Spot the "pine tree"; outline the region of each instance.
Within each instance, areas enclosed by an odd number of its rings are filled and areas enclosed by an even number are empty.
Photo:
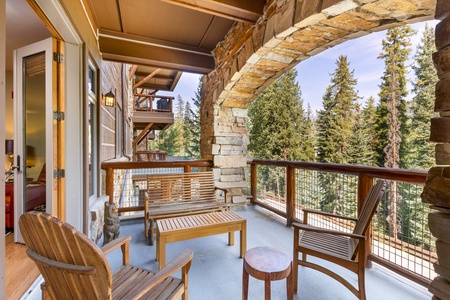
[[[345,164],[350,162],[349,148],[352,146],[350,138],[353,133],[353,127],[355,123],[355,108],[359,97],[355,88],[357,81],[354,77],[354,71],[349,71],[349,64],[346,56],[340,56],[336,62],[337,67],[331,75],[331,84],[327,87],[325,95],[323,97],[323,105],[324,109],[318,112],[317,128],[318,130],[318,161],[323,162]],[[355,211],[356,195],[349,194],[345,192],[344,183],[334,174],[321,173],[320,180],[323,198],[321,202],[321,209],[331,212],[344,215],[348,215]]]
[[[266,89],[254,102],[248,109],[248,123],[250,143],[248,147],[250,154],[254,157],[266,159],[303,161],[308,158],[304,147],[304,140],[307,133],[305,117],[301,95],[300,88],[296,80],[297,71],[293,69],[288,71],[279,78]],[[259,186],[264,187],[270,186],[275,190],[277,195],[284,196],[284,186],[285,178],[280,172],[279,168],[260,168],[260,173],[258,177],[260,179]]]
[[[191,109],[190,105],[186,106],[185,119],[186,120],[185,125],[185,133],[189,132],[189,141],[186,148],[186,154],[190,157],[194,159],[201,159],[200,146],[201,131],[200,116],[200,110],[201,98],[200,94],[202,83],[200,79],[196,92],[195,90],[195,96],[192,100],[193,105],[195,109]],[[190,118],[186,118],[187,114]]]
[[[376,117],[376,113],[375,100],[373,96],[370,96],[366,102],[361,112],[362,116],[364,130],[366,131],[369,136],[369,150],[370,148],[372,158],[370,162],[367,163],[368,166],[377,166],[377,156],[375,151],[378,138],[375,125],[374,127]]]
[[[380,103],[377,109],[377,116],[376,123],[378,138],[377,150],[380,159],[379,164],[389,168],[400,168],[400,163],[401,153],[405,153],[405,140],[401,138],[407,134],[406,125],[407,115],[405,99],[407,95],[406,80],[406,62],[411,51],[410,37],[416,32],[409,25],[393,28],[388,30],[385,38],[382,42],[382,52],[378,58],[384,60],[385,64],[385,69],[382,79],[380,95]],[[392,236],[396,237],[401,229],[397,218],[398,214],[398,208],[401,202],[397,187],[397,183],[393,180],[390,184],[390,202],[382,207],[388,208],[385,212],[389,230]]]
[[[435,86],[438,81],[437,72],[433,65],[432,54],[436,51],[435,44],[435,37],[433,29],[426,25],[415,55],[415,63],[412,67],[416,76],[413,82],[413,92],[415,95],[411,102],[411,116],[408,126],[411,129],[406,137],[407,149],[407,154],[403,159],[405,168],[426,170],[434,165],[434,143],[429,142],[430,130],[430,120],[438,114],[433,112],[435,100]],[[402,220],[401,232],[399,238],[414,245],[421,246],[429,240],[430,236],[423,236],[423,215],[425,215],[425,208],[419,196],[421,187],[415,185],[405,184],[399,184],[399,188],[404,196],[404,200],[400,205]]]
[[[352,133],[355,115],[355,107],[359,97],[355,88],[357,81],[354,77],[354,71],[349,71],[349,64],[346,56],[340,56],[336,62],[337,67],[332,75],[331,83],[327,88],[325,95],[323,97],[323,110],[319,110],[317,123],[318,131],[318,161],[323,162],[344,164],[348,163],[348,157],[347,153],[349,145],[349,137]]]
[[[434,166],[434,154],[435,144],[429,142],[430,132],[430,122],[431,118],[436,117],[438,113],[434,113],[435,93],[435,87],[438,81],[437,73],[432,60],[432,55],[436,50],[434,33],[433,29],[426,25],[420,43],[417,48],[415,59],[416,64],[412,66],[416,78],[413,82],[413,92],[415,95],[411,102],[411,118],[409,126],[411,130],[408,137],[409,141],[408,154],[405,167],[409,169],[419,169],[426,170]]]
[[[368,166],[372,165],[374,161],[374,152],[372,149],[371,144],[372,138],[369,125],[370,120],[365,119],[366,115],[364,111],[360,109],[359,103],[356,107],[355,121],[352,133],[349,138],[348,161],[349,164]]]
[[[267,159],[292,160],[303,161],[307,159],[302,144],[303,140],[303,136],[307,131],[305,128],[305,114],[302,106],[303,104],[299,84],[295,81],[297,70],[293,69],[284,74],[265,90],[254,102],[248,109],[249,123],[249,135],[250,139],[249,150],[251,154],[255,157]]]

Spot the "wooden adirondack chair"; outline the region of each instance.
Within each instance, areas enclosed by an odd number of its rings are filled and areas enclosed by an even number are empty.
[[[366,300],[365,287],[365,246],[366,232],[379,203],[386,189],[387,185],[386,181],[382,180],[378,180],[376,184],[369,190],[364,202],[358,218],[351,218],[313,210],[304,209],[304,224],[294,223],[294,257],[293,261],[294,267],[294,292],[297,293],[298,283],[298,265],[312,268],[330,276],[340,282],[346,287],[357,297],[362,300]],[[347,220],[351,220],[356,222],[352,233],[321,228],[308,225],[308,215],[315,214]],[[307,255],[314,256],[334,263],[350,270],[357,274],[358,278],[358,289],[341,276],[334,272],[320,265],[307,261]],[[301,251],[302,259],[298,258]]]
[[[178,299],[181,295],[183,300],[188,299],[187,291],[188,285],[188,273],[193,257],[192,251],[185,250],[161,270],[156,273],[129,264],[129,245],[130,237],[125,237],[114,240],[100,249],[86,236],[68,224],[46,213],[32,211],[24,214],[20,217],[19,224],[22,235],[28,248],[27,253],[36,263],[45,281],[43,288],[43,299]],[[120,246],[123,254],[123,265],[114,274],[111,271],[105,255]],[[181,269],[181,279],[170,277],[173,273]]]

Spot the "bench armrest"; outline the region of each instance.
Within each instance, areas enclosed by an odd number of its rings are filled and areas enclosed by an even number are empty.
[[[224,195],[225,203],[228,203],[228,199],[227,196],[229,192],[227,189],[218,187],[216,187],[214,188],[216,192],[218,190],[224,192]]]
[[[123,236],[125,237],[120,237],[112,241],[105,245],[101,248],[102,251],[105,255],[116,249],[120,246],[122,251],[122,255],[123,265],[125,265],[129,264],[129,246],[131,238],[130,236]]]

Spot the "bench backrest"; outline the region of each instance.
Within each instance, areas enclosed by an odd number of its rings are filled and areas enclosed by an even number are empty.
[[[215,184],[213,172],[188,172],[190,173],[167,174],[163,174],[147,175],[147,189],[149,204],[154,204],[172,202],[210,201],[216,200]]]

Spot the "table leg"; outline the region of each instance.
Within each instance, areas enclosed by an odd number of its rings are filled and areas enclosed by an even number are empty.
[[[242,291],[242,300],[247,300],[248,298],[248,291],[249,275],[247,271],[246,272],[245,263],[245,259],[243,263],[244,264],[243,269],[243,274]]]
[[[265,276],[265,300],[270,300],[271,298],[271,278],[269,273],[266,273]]]
[[[166,260],[166,242],[164,237],[158,237],[156,242],[157,244],[156,246],[157,260],[159,260],[159,270],[160,270],[165,266]]]
[[[228,234],[229,246],[233,246],[234,244],[234,238],[235,232],[233,231],[229,231]]]

